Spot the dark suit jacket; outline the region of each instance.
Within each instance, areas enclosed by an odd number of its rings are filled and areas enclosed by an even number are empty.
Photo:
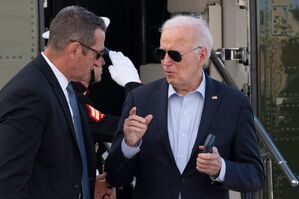
[[[82,164],[79,149],[77,145],[71,117],[67,102],[57,79],[49,66],[42,56],[40,55],[26,66],[3,87],[0,93],[0,199],[14,198],[19,199],[23,198],[40,199],[56,199],[77,198],[81,190]],[[87,121],[80,107],[82,118],[82,122],[89,168],[89,173],[92,197],[94,192],[95,168],[95,155],[93,141],[89,131]]]
[[[166,198],[177,199],[180,191],[182,199],[228,199],[228,189],[245,192],[250,192],[259,190],[262,186],[264,178],[263,168],[257,143],[252,111],[247,97],[240,92],[230,87],[220,83],[207,77],[205,101],[200,125],[197,136],[190,159],[183,173],[180,174],[175,162],[169,142],[167,125],[168,85],[164,78],[138,88],[129,93],[125,102],[117,134],[113,143],[111,151],[106,161],[105,168],[108,171],[107,182],[114,186],[119,186],[124,183],[131,180],[135,175],[136,183],[134,197],[140,199],[164,199]],[[141,151],[135,155],[132,159],[126,159],[123,155],[121,149],[121,142],[123,138],[123,127],[124,119],[128,117],[130,109],[134,106],[137,106],[137,114],[143,117],[149,114],[153,114],[153,119],[149,125],[147,130],[142,140]],[[196,159],[199,152],[198,146],[203,144],[205,139],[209,133],[216,135],[216,141],[215,145],[226,163],[226,171],[224,183],[212,182],[208,175],[201,173],[196,170]]]

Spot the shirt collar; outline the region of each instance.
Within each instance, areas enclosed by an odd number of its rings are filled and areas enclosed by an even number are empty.
[[[41,53],[42,55],[52,70],[56,77],[60,85],[63,90],[67,87],[69,82],[68,80],[57,68],[48,58],[42,51]]]
[[[201,82],[197,89],[194,91],[188,92],[190,93],[195,92],[199,92],[202,96],[204,100],[205,96],[206,84],[206,79],[204,71],[202,71],[202,77],[203,77]],[[175,95],[173,94],[179,95],[175,90],[172,85],[169,85],[168,92],[168,98],[169,98],[173,95]]]

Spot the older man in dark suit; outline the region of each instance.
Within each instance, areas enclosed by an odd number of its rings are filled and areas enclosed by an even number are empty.
[[[125,102],[118,130],[105,166],[107,173],[107,180],[111,185],[118,186],[136,178],[136,184],[134,192],[134,198],[139,199],[228,199],[228,189],[244,192],[256,192],[262,187],[264,178],[263,168],[257,143],[255,129],[253,123],[253,116],[248,98],[239,91],[212,79],[203,70],[203,66],[208,59],[212,46],[212,37],[207,25],[200,17],[179,15],[169,20],[163,25],[159,48],[155,51],[160,59],[166,77],[140,87],[129,93]],[[203,153],[203,144],[208,134],[216,135],[216,141],[211,153]]]
[[[71,81],[82,81],[90,72],[94,66],[103,65],[102,52],[104,48],[105,32],[106,28],[103,20],[94,14],[81,7],[71,6],[61,10],[53,20],[50,26],[51,33],[47,49],[27,65],[4,86],[0,93],[0,198],[4,199],[37,198],[35,199],[74,198],[93,199],[95,184],[95,153],[93,141],[88,126],[87,121],[69,83]],[[101,184],[102,195],[108,198],[112,191],[106,188],[106,184]]]

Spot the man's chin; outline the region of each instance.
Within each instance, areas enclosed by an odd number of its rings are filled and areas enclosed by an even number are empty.
[[[170,84],[174,83],[174,79],[168,76],[166,76],[166,81],[167,79],[168,84]]]
[[[96,80],[95,79],[95,83],[98,83],[102,80],[100,79]]]

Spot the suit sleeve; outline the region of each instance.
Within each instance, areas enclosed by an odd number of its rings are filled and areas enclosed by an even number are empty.
[[[45,123],[46,119],[46,111],[47,107],[42,99],[40,94],[34,92],[30,89],[21,88],[7,95],[0,103],[0,198],[7,198],[16,199],[29,197],[28,188],[28,182],[30,178],[36,154],[42,139],[42,134],[46,125]]]
[[[111,149],[107,158],[105,162],[105,171],[107,172],[107,176],[106,179],[109,184],[116,187],[125,185],[132,181],[134,174],[135,170],[135,166],[138,156],[138,154],[133,157],[134,158],[128,159],[123,155],[121,148],[121,143],[124,137],[123,133],[123,129],[124,121],[128,116],[130,111],[134,104],[133,101],[132,92],[130,92],[127,97],[124,104],[118,128],[116,135],[113,140]]]
[[[125,87],[125,96],[127,96],[130,91],[142,85],[143,85],[143,84],[136,82],[130,82],[126,84]]]
[[[235,139],[233,146],[233,160],[225,160],[226,164],[226,171],[224,185],[227,189],[231,189],[236,191],[247,192],[254,192],[258,190],[263,186],[264,178],[263,166],[261,161],[259,149],[257,144],[257,140],[256,133],[253,121],[253,113],[247,98],[243,100],[243,103],[239,113],[238,122]]]

